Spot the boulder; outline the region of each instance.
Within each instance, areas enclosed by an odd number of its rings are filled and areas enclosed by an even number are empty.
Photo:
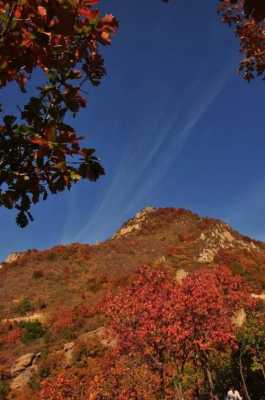
[[[63,348],[63,354],[65,361],[65,367],[71,367],[73,363],[74,353],[74,349],[75,343],[73,342],[69,342],[65,344]]]
[[[20,391],[27,386],[30,381],[30,380],[32,377],[37,371],[37,366],[35,365],[31,365],[33,366],[28,367],[12,380],[10,387],[11,391]]]
[[[26,369],[32,365],[34,360],[36,356],[34,353],[29,353],[27,354],[26,354],[17,359],[11,368],[10,372],[12,377],[14,377],[16,376]]]
[[[41,354],[42,353],[28,353],[18,358],[11,368],[10,373],[11,378],[13,378],[10,385],[10,389],[15,392],[23,390],[30,380],[35,373],[37,373],[38,368],[36,363]]]
[[[9,264],[14,262],[18,260],[17,259],[24,253],[20,252],[14,252],[10,254],[5,258],[4,262]]]
[[[265,301],[265,293],[258,294],[252,293],[252,297],[258,300]]]
[[[117,343],[117,338],[110,337],[106,335],[106,330],[104,327],[100,327],[92,331],[87,332],[83,334],[79,337],[79,340],[85,343],[90,341],[92,338],[98,339],[102,346],[112,348],[116,347]]]
[[[244,309],[242,308],[235,313],[235,314],[233,318],[233,322],[237,328],[243,326],[246,320],[246,313]]]
[[[178,269],[180,270],[177,270],[175,277],[176,280],[178,284],[181,284],[183,279],[184,279],[188,276],[188,272],[183,269]]]

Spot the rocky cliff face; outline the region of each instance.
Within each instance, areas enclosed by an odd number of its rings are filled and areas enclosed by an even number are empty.
[[[265,244],[243,236],[221,221],[201,217],[187,210],[170,208],[160,209],[148,207],[126,222],[111,239],[96,245],[88,245],[74,244],[66,246],[59,246],[43,251],[34,250],[23,253],[14,254],[3,262],[0,271],[0,380],[9,384],[14,393],[29,391],[34,398],[34,387],[48,374],[74,364],[95,365],[97,358],[107,347],[115,344],[115,338],[108,344],[104,338],[104,321],[101,316],[91,312],[109,290],[115,290],[126,283],[137,267],[144,264],[157,268],[165,263],[173,270],[178,284],[190,273],[205,266],[227,264],[234,273],[242,275],[252,287],[254,296],[263,299],[265,295]],[[244,322],[244,311],[236,317],[239,324]],[[18,399],[23,397],[18,393]],[[85,352],[80,350],[86,348]]]
[[[134,233],[138,231],[141,231],[141,227],[142,229],[144,223],[147,222],[148,224],[148,215],[151,213],[155,212],[156,209],[153,207],[146,207],[135,215],[135,217],[126,222],[118,231],[113,237],[113,239],[119,238],[126,235],[130,233]]]

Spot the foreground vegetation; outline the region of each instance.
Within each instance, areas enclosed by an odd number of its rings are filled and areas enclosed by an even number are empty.
[[[265,244],[242,236],[220,221],[200,217],[186,210],[170,209],[152,209],[127,222],[112,240],[93,246],[76,244],[40,251],[32,250],[22,254],[10,264],[4,263],[0,272],[0,384],[0,398],[35,399],[42,400],[173,399],[222,399],[229,385],[233,383],[248,400],[262,399],[265,388],[264,373],[265,351],[265,311],[262,296],[264,290]],[[15,391],[13,385],[18,376],[12,372],[19,358],[29,356],[31,363],[25,370],[27,378],[22,389]],[[205,248],[211,252],[212,261],[201,260]],[[253,293],[260,297],[254,298]]]

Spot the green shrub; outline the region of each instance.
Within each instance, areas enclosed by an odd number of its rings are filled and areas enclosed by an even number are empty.
[[[38,320],[34,320],[36,321],[24,321],[20,322],[19,326],[23,329],[23,333],[21,337],[21,341],[24,343],[28,343],[37,339],[41,338],[46,332],[46,330]]]
[[[39,374],[42,379],[47,378],[50,376],[51,372],[51,370],[49,366],[48,365],[46,366],[42,366],[39,371]]]
[[[55,342],[56,338],[56,336],[55,336],[48,330],[46,330],[45,335],[44,333],[43,340],[45,345],[49,345]]]
[[[0,380],[0,400],[4,400],[6,399],[9,392],[9,388],[8,384]]]
[[[17,313],[23,316],[27,314],[29,312],[33,310],[33,307],[31,301],[27,298],[23,298],[17,306],[15,310]]]

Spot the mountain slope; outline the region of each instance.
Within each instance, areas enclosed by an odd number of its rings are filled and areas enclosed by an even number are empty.
[[[13,386],[17,390],[36,375],[37,354],[53,354],[62,357],[62,351],[67,364],[67,353],[70,361],[71,344],[82,336],[97,343],[105,340],[101,337],[104,321],[101,316],[93,311],[108,290],[115,290],[125,284],[138,266],[146,264],[156,267],[165,263],[175,272],[178,280],[186,274],[208,265],[228,265],[234,273],[242,275],[249,283],[256,294],[261,294],[265,288],[265,244],[241,235],[222,221],[201,217],[187,210],[170,208],[158,209],[148,207],[124,224],[118,232],[111,239],[95,245],[87,245],[75,244],[55,247],[44,251],[30,250],[24,253],[16,254],[1,264],[0,275],[0,380],[11,383],[22,373],[11,373],[17,359],[26,354],[35,355],[22,371],[31,370],[22,383]],[[28,326],[22,331],[33,329],[36,337],[21,337],[20,321],[26,322],[37,319],[43,328]],[[95,362],[97,356],[89,358],[91,363]],[[45,359],[40,360],[45,364]],[[22,398],[20,393],[17,398]]]

